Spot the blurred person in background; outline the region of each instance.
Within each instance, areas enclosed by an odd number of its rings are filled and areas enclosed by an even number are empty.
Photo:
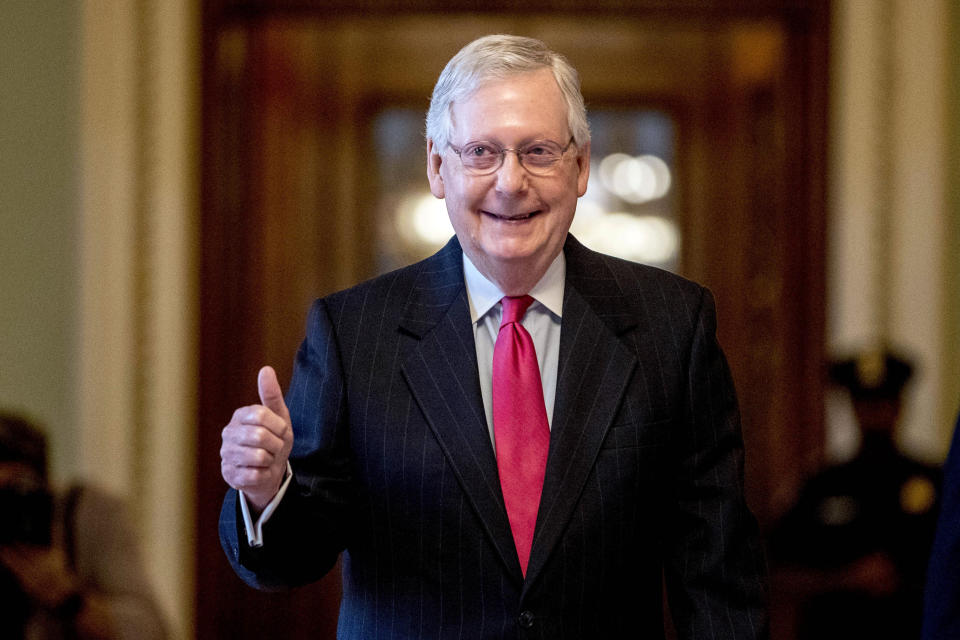
[[[146,580],[134,528],[122,501],[89,485],[75,484],[62,492],[53,489],[48,482],[47,445],[44,433],[32,423],[16,415],[0,412],[0,599],[0,637],[5,640],[104,639],[154,640],[166,638],[165,624]]]
[[[944,476],[942,490],[942,505],[928,569],[924,601],[923,640],[952,640],[960,637],[960,416],[958,416],[951,446],[944,468]]]
[[[797,639],[861,638],[908,640],[920,636],[922,597],[926,564],[933,537],[939,502],[940,470],[901,453],[896,441],[904,388],[914,371],[911,363],[883,349],[830,364],[830,381],[848,391],[863,440],[853,459],[824,469],[808,480],[795,503],[775,528],[769,540],[774,587],[795,603]]]

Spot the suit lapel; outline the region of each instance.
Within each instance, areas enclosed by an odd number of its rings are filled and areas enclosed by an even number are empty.
[[[401,328],[419,338],[419,342],[402,365],[402,371],[413,394],[460,484],[511,574],[520,577],[520,569],[502,498],[497,467],[487,428],[478,377],[475,342],[462,270],[462,251],[454,238],[442,251],[424,264],[401,318]]]
[[[630,307],[609,270],[597,256],[569,237],[565,250],[567,265],[555,407],[546,473],[525,588],[529,588],[546,562],[574,511],[584,485],[593,467],[601,445],[619,406],[625,389],[636,365],[636,358],[616,337],[633,328],[633,316],[625,311]]]
[[[603,261],[570,236],[565,247],[567,268],[554,418],[544,486],[525,588],[529,588],[556,545],[576,506],[636,364],[635,357],[617,337],[635,327],[634,316],[627,311],[631,306]],[[495,457],[489,438],[478,379],[475,342],[463,278],[461,249],[455,238],[439,253],[425,263],[401,318],[400,327],[420,340],[402,366],[404,376],[468,499],[510,573],[520,581],[521,573],[501,493]]]

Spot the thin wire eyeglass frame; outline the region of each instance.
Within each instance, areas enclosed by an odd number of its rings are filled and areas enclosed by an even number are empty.
[[[574,143],[572,135],[568,142],[549,164],[543,166],[529,165],[524,162],[524,156],[528,150],[549,143],[559,148],[560,144],[549,140],[535,141],[521,148],[501,148],[497,144],[486,141],[471,141],[458,148],[451,143],[448,143],[449,148],[457,155],[463,168],[468,174],[476,176],[484,176],[494,174],[503,166],[506,154],[511,152],[516,154],[520,165],[531,174],[541,176],[550,175],[560,163],[566,153]],[[462,153],[466,148],[483,146],[496,151],[498,158],[497,162],[489,168],[485,169],[469,166],[464,160]]]

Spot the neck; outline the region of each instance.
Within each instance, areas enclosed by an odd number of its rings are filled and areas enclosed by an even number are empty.
[[[528,294],[543,277],[556,256],[552,256],[548,259],[515,261],[507,262],[489,259],[485,256],[468,256],[481,274],[500,289],[507,296],[518,296]]]

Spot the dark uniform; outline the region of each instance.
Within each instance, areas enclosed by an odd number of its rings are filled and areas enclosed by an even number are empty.
[[[925,569],[938,516],[940,470],[912,459],[897,450],[893,435],[899,411],[901,391],[911,372],[910,364],[890,354],[875,355],[836,363],[831,367],[831,378],[849,390],[864,438],[859,453],[850,461],[824,469],[808,481],[795,504],[778,525],[770,539],[770,555],[775,567],[793,566],[801,577],[806,570],[811,587],[798,605],[797,639],[859,638],[908,640],[919,637]]]
[[[943,495],[937,532],[928,566],[927,585],[925,590],[923,640],[954,640],[960,637],[960,416],[958,416],[949,453],[944,466]]]

